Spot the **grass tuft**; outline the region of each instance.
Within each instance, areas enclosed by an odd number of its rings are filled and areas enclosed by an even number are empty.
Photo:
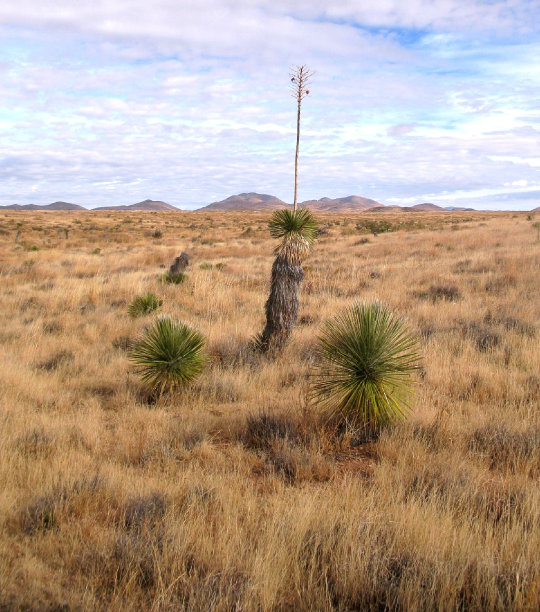
[[[161,307],[163,302],[153,292],[149,292],[144,295],[135,297],[128,308],[128,314],[133,318],[147,315],[155,311]]]
[[[167,284],[176,284],[176,285],[184,283],[188,276],[184,273],[172,273],[168,271],[162,275],[161,279],[162,283]]]

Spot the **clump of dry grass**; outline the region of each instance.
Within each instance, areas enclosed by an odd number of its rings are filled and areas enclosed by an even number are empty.
[[[266,216],[258,214],[76,212],[69,214],[37,212],[26,214],[0,212],[0,296],[4,321],[0,329],[0,437],[0,609],[348,610],[352,609],[537,610],[540,597],[540,499],[538,488],[540,445],[537,409],[540,398],[538,253],[527,217],[493,213],[416,213],[414,228],[405,214],[384,216],[394,229],[355,246],[370,215],[323,216],[317,249],[307,262],[297,328],[281,358],[269,363],[249,351],[249,340],[263,325],[273,245],[265,230]],[[385,301],[421,333],[423,360],[410,420],[391,428],[375,440],[365,440],[350,431],[329,432],[315,410],[305,405],[319,325],[356,299]],[[209,365],[191,389],[148,402],[131,372],[127,352],[149,320],[125,316],[134,294],[159,293],[164,312],[200,330],[207,338]],[[194,259],[188,282],[181,285],[160,283],[160,275],[183,247]],[[455,287],[451,296],[430,287]],[[220,269],[199,264],[220,261]],[[151,237],[156,228],[162,228],[162,238]]]

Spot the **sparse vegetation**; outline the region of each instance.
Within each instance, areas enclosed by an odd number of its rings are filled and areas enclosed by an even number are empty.
[[[415,291],[414,294],[418,299],[425,299],[430,300],[435,303],[436,302],[442,300],[453,302],[462,298],[461,292],[459,290],[455,285],[431,285],[427,291]]]
[[[535,230],[536,228],[536,240],[537,242],[540,241],[540,221],[536,221],[532,223],[532,226]]]
[[[298,324],[279,358],[270,362],[249,350],[250,338],[264,326],[263,306],[276,242],[266,231],[265,213],[212,213],[214,245],[199,242],[205,220],[201,213],[72,212],[69,241],[64,239],[65,213],[25,212],[20,244],[13,242],[22,213],[1,211],[0,223],[11,231],[0,239],[2,325],[0,329],[0,609],[13,610],[285,610],[453,610],[536,611],[540,597],[540,493],[540,437],[537,406],[540,400],[540,303],[537,275],[540,255],[527,214],[417,212],[413,218],[425,228],[379,234],[342,234],[344,215],[319,213],[319,221],[328,231],[311,255],[300,297]],[[422,362],[408,416],[373,439],[346,429],[335,432],[305,399],[318,360],[317,337],[323,324],[357,300],[381,301],[407,320],[409,330],[421,332]],[[208,360],[200,376],[180,392],[151,398],[134,373],[128,351],[153,321],[125,314],[133,297],[155,290],[171,315],[203,333]],[[188,282],[181,287],[156,282],[184,247],[193,258]],[[420,299],[413,293],[433,286],[456,287],[460,299]],[[384,218],[397,227],[409,219],[406,214],[387,212]],[[347,214],[350,229],[376,214]],[[202,262],[224,263],[223,271],[199,269]],[[160,241],[148,237],[156,226],[166,228]],[[258,239],[239,235],[249,225]],[[29,253],[23,242],[39,245],[38,253]],[[90,255],[93,248],[102,246],[100,257]],[[364,236],[370,242],[354,246]]]

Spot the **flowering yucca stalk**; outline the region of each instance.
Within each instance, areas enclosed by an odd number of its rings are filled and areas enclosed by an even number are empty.
[[[135,343],[129,355],[129,359],[135,364],[137,373],[139,373],[143,382],[150,390],[158,395],[185,386],[200,374],[204,366],[205,360],[202,350],[204,343],[204,338],[201,333],[180,322],[173,321],[170,317],[158,317],[153,325],[145,331],[143,337]]]
[[[319,338],[319,351],[321,362],[315,373],[310,396],[325,409],[329,417],[341,424],[347,424],[376,432],[384,425],[404,418],[408,412],[408,399],[412,384],[411,376],[419,367],[420,357],[417,346],[417,339],[407,328],[403,321],[380,302],[368,303],[356,303],[326,323]]]

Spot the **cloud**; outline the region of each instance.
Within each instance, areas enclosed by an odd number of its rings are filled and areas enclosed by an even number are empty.
[[[193,208],[239,191],[267,191],[290,201],[294,155],[295,109],[287,88],[289,65],[304,61],[316,70],[309,98],[303,103],[300,188],[302,198],[355,193],[384,201],[425,200],[426,195],[446,197],[490,188],[495,195],[539,186],[538,163],[540,73],[536,59],[540,52],[536,1],[461,2],[457,0],[394,2],[270,2],[207,0],[191,3],[114,0],[95,3],[23,0],[0,5],[0,175],[4,187],[0,203],[70,200],[87,205],[126,203],[150,197]]]

